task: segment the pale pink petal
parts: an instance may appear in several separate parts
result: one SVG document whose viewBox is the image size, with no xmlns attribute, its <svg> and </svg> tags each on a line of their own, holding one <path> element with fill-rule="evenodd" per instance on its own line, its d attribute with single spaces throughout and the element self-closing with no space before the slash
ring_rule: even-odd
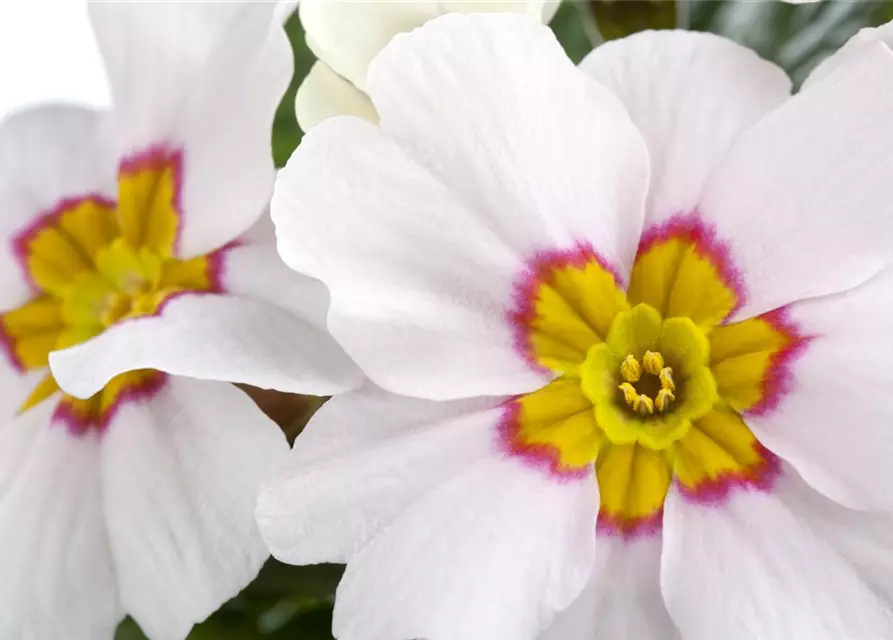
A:
<svg viewBox="0 0 893 640">
<path fill-rule="evenodd" d="M 888 47 L 893 45 L 893 22 L 889 22 L 879 27 L 871 27 L 863 28 L 845 43 L 840 49 L 833 53 L 820 63 L 809 75 L 804 82 L 801 90 L 806 90 L 821 80 L 827 78 L 835 70 L 843 64 L 851 62 L 852 58 L 864 54 L 863 46 L 870 46 L 879 41 L 885 43 Z"/>
</svg>

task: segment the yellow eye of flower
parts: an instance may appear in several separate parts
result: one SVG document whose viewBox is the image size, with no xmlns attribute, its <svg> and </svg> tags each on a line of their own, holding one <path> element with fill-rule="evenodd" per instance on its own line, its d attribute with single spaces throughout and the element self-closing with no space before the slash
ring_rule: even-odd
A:
<svg viewBox="0 0 893 640">
<path fill-rule="evenodd" d="M 510 449 L 528 457 L 545 458 L 555 474 L 579 474 L 595 468 L 601 499 L 600 526 L 627 535 L 653 526 L 659 520 L 665 494 L 674 477 L 684 491 L 710 500 L 737 485 L 764 486 L 777 470 L 777 461 L 754 437 L 740 414 L 769 403 L 781 390 L 771 385 L 785 376 L 772 367 L 786 366 L 782 355 L 806 340 L 776 313 L 729 325 L 722 324 L 739 302 L 736 276 L 722 247 L 711 243 L 714 236 L 694 215 L 683 216 L 657 231 L 640 247 L 628 289 L 624 291 L 605 262 L 590 249 L 538 258 L 536 265 L 519 280 L 519 299 L 530 301 L 519 315 L 517 343 L 526 347 L 528 360 L 558 377 L 550 384 L 509 403 L 503 430 Z"/>
<path fill-rule="evenodd" d="M 39 294 L 20 307 L 0 316 L 0 346 L 7 346 L 14 364 L 21 370 L 45 369 L 49 352 L 79 344 L 126 319 L 156 313 L 163 301 L 179 291 L 217 291 L 215 254 L 181 261 L 173 256 L 180 215 L 176 202 L 180 164 L 179 155 L 154 151 L 124 162 L 119 177 L 119 202 L 92 197 L 63 202 L 58 209 L 40 218 L 39 224 L 26 230 L 15 240 L 22 256 L 22 265 Z M 101 425 L 110 408 L 128 391 L 156 388 L 163 377 L 159 372 L 136 371 L 120 375 L 95 397 L 84 401 L 65 395 L 60 402 L 67 416 L 84 426 Z M 19 410 L 24 411 L 59 391 L 52 374 L 47 373 Z"/>
</svg>

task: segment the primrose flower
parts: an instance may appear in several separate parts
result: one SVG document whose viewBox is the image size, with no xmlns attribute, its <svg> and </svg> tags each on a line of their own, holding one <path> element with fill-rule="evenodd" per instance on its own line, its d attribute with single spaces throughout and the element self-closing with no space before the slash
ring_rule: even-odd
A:
<svg viewBox="0 0 893 640">
<path fill-rule="evenodd" d="M 442 0 L 421 2 L 401 0 L 304 0 L 299 7 L 299 13 L 309 47 L 318 59 L 298 89 L 295 105 L 297 120 L 305 132 L 327 118 L 338 115 L 353 115 L 375 122 L 379 118 L 367 94 L 367 72 L 370 62 L 396 34 L 409 31 L 440 15 L 453 12 L 470 13 L 510 12 L 529 15 L 548 24 L 560 4 L 560 0 Z"/>
<path fill-rule="evenodd" d="M 252 580 L 268 554 L 252 517 L 261 479 L 280 463 L 289 448 L 280 430 L 238 388 L 203 374 L 214 364 L 220 379 L 241 380 L 250 373 L 254 383 L 325 395 L 348 387 L 357 375 L 344 353 L 322 330 L 328 296 L 322 286 L 289 270 L 276 256 L 271 224 L 262 220 L 275 177 L 269 142 L 273 114 L 291 75 L 291 52 L 273 4 L 91 4 L 91 18 L 110 82 L 112 111 L 50 104 L 17 113 L 0 125 L 0 412 L 0 638 L 99 640 L 110 638 L 125 613 L 133 616 L 150 638 L 178 638 Z M 47 367 L 51 351 L 73 346 L 54 363 L 56 376 Z"/>
<path fill-rule="evenodd" d="M 290 563 L 348 562 L 336 599 L 334 631 L 339 640 L 555 640 L 624 639 L 891 638 L 893 531 L 890 472 L 893 455 L 889 326 L 893 323 L 893 180 L 893 53 L 877 42 L 795 97 L 783 72 L 733 42 L 704 33 L 647 32 L 601 46 L 576 69 L 547 29 L 522 17 L 453 15 L 394 39 L 370 67 L 368 89 L 381 123 L 335 118 L 312 130 L 277 180 L 271 208 L 286 263 L 323 280 L 331 289 L 330 329 L 372 382 L 325 405 L 296 443 L 291 466 L 265 485 L 257 509 L 262 532 L 275 556 Z"/>
</svg>

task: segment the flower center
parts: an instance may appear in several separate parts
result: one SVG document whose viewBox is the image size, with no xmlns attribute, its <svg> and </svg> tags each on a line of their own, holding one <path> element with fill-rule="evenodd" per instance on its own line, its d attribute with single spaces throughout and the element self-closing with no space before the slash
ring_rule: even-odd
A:
<svg viewBox="0 0 893 640">
<path fill-rule="evenodd" d="M 673 481 L 686 499 L 719 505 L 729 492 L 741 488 L 769 490 L 780 469 L 776 458 L 760 444 L 746 424 L 747 417 L 771 411 L 793 387 L 789 364 L 812 341 L 781 310 L 736 323 L 726 321 L 743 300 L 743 278 L 731 262 L 729 250 L 696 213 L 678 215 L 644 232 L 627 288 L 605 260 L 587 245 L 536 255 L 515 282 L 514 304 L 506 318 L 513 327 L 516 347 L 532 367 L 552 376 L 548 385 L 505 402 L 499 430 L 506 451 L 559 477 L 585 477 L 594 470 L 600 491 L 599 531 L 626 536 L 659 531 L 665 495 Z"/>
<path fill-rule="evenodd" d="M 164 299 L 180 288 L 162 281 L 167 261 L 158 252 L 148 248 L 135 249 L 123 238 L 118 237 L 95 254 L 95 269 L 82 274 L 76 279 L 65 297 L 64 307 L 69 323 L 106 328 L 125 319 L 153 314 Z"/>
<path fill-rule="evenodd" d="M 582 392 L 593 402 L 597 422 L 608 439 L 615 444 L 637 444 L 655 450 L 665 449 L 688 433 L 692 421 L 708 413 L 717 400 L 716 384 L 708 367 L 710 348 L 705 334 L 689 318 L 671 318 L 664 320 L 654 308 L 646 304 L 639 304 L 628 311 L 617 313 L 605 342 L 592 346 L 580 370 Z M 678 388 L 674 374 L 675 370 L 679 372 Z"/>
<path fill-rule="evenodd" d="M 119 178 L 119 197 L 117 203 L 94 195 L 63 200 L 12 240 L 22 267 L 34 289 L 34 298 L 19 307 L 0 314 L 0 348 L 19 371 L 45 370 L 50 352 L 83 343 L 123 320 L 157 313 L 165 300 L 182 291 L 219 292 L 217 277 L 220 252 L 184 260 L 175 257 L 175 243 L 181 220 L 179 197 L 182 166 L 180 154 L 152 150 L 122 162 Z M 56 413 L 78 429 L 105 424 L 120 400 L 159 389 L 165 376 L 157 371 L 135 371 L 120 375 L 93 398 L 82 400 L 62 395 Z M 49 371 L 21 405 L 23 412 L 60 391 Z"/>
<path fill-rule="evenodd" d="M 659 412 L 668 411 L 672 402 L 676 399 L 674 393 L 676 389 L 673 379 L 673 372 L 672 367 L 664 366 L 664 360 L 660 352 L 646 351 L 643 357 L 643 366 L 633 354 L 628 354 L 620 366 L 621 377 L 624 381 L 618 387 L 627 405 L 635 412 L 642 415 L 649 415 L 654 413 L 655 409 Z"/>
</svg>

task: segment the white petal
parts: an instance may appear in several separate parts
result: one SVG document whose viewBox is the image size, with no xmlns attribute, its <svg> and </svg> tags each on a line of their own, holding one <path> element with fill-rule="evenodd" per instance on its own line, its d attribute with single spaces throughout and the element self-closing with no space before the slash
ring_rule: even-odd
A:
<svg viewBox="0 0 893 640">
<path fill-rule="evenodd" d="M 88 19 L 86 2 L 67 2 L 55 4 L 50 12 L 43 3 L 15 3 L 0 4 L 0 59 L 7 62 L 0 67 L 0 85 L 3 89 L 0 99 L 0 119 L 26 108 L 53 103 L 64 103 L 103 108 L 109 107 L 111 98 L 108 83 L 92 27 Z"/>
<path fill-rule="evenodd" d="M 144 404 L 122 404 L 102 443 L 103 485 L 111 545 L 118 573 L 122 602 L 147 635 L 153 638 L 184 638 L 193 624 L 202 620 L 251 581 L 268 555 L 252 517 L 261 480 L 283 464 L 289 446 L 279 428 L 262 414 L 245 394 L 231 385 L 170 377 L 160 393 Z"/>
<path fill-rule="evenodd" d="M 627 540 L 601 535 L 597 540 L 595 569 L 591 580 L 577 600 L 565 611 L 557 615 L 551 627 L 536 640 L 677 640 L 681 637 L 670 619 L 662 598 L 659 579 L 661 552 L 661 536 Z"/>
<path fill-rule="evenodd" d="M 450 14 L 395 39 L 370 66 L 368 92 L 381 118 L 381 126 L 457 195 L 488 219 L 488 224 L 526 258 L 543 249 L 568 248 L 588 242 L 624 276 L 629 272 L 639 239 L 648 180 L 648 157 L 641 138 L 618 99 L 573 66 L 550 30 L 529 17 L 506 14 L 472 15 Z"/>
<path fill-rule="evenodd" d="M 884 168 L 893 165 L 893 55 L 885 45 L 875 43 L 809 90 L 800 93 L 741 136 L 710 181 L 701 208 L 702 215 L 716 224 L 719 237 L 728 242 L 734 264 L 741 270 L 747 296 L 736 317 L 747 318 L 799 299 L 843 291 L 866 281 L 891 261 L 893 226 L 887 223 L 893 214 L 893 185 Z"/>
<path fill-rule="evenodd" d="M 258 503 L 258 523 L 272 555 L 288 563 L 346 562 L 397 515 L 444 480 L 460 472 L 493 450 L 497 423 L 501 414 L 498 399 L 445 402 L 424 401 L 393 395 L 367 384 L 363 389 L 331 399 L 313 417 L 295 443 L 289 468 L 267 483 Z"/>
<path fill-rule="evenodd" d="M 442 484 L 408 509 L 352 558 L 336 594 L 333 634 L 341 640 L 391 640 L 395 638 L 435 638 L 439 640 L 530 640 L 577 597 L 591 575 L 595 545 L 594 524 L 598 506 L 597 487 L 592 477 L 560 482 L 514 459 L 491 456 Z"/>
<path fill-rule="evenodd" d="M 100 390 L 111 378 L 126 371 L 149 368 L 189 377 L 245 383 L 260 387 L 314 395 L 327 395 L 353 388 L 362 381 L 362 374 L 321 325 L 327 302 L 327 293 L 320 283 L 290 272 L 288 280 L 278 292 L 288 300 L 289 310 L 259 295 L 257 291 L 219 295 L 200 294 L 179 296 L 166 303 L 161 314 L 120 322 L 90 341 L 50 355 L 50 365 L 61 387 L 77 397 L 88 397 Z M 239 277 L 244 285 L 253 276 L 257 285 L 275 285 L 276 279 L 265 280 L 272 270 L 262 268 L 263 258 L 246 255 L 248 248 L 239 252 L 242 265 L 251 265 Z M 274 288 L 266 292 L 272 299 Z"/>
<path fill-rule="evenodd" d="M 5 349 L 0 345 L 0 424 L 13 420 L 18 414 L 20 409 L 36 386 L 47 374 L 46 369 L 37 369 L 25 372 L 20 371 L 8 358 Z"/>
<path fill-rule="evenodd" d="M 302 130 L 306 132 L 327 118 L 339 115 L 350 115 L 359 117 L 377 123 L 378 116 L 368 97 L 348 81 L 337 74 L 323 62 L 316 62 L 298 88 L 295 100 L 295 109 L 297 120 Z"/>
<path fill-rule="evenodd" d="M 848 561 L 861 578 L 888 607 L 893 608 L 893 516 L 889 514 L 854 511 L 831 501 L 809 487 L 791 468 L 787 467 L 785 473 L 777 484 L 778 494 L 793 511 L 803 518 L 819 537 L 825 540 L 844 558 Z"/>
<path fill-rule="evenodd" d="M 677 213 L 693 211 L 699 204 L 708 176 L 733 142 L 743 131 L 786 100 L 790 94 L 790 81 L 780 68 L 761 59 L 751 50 L 714 34 L 679 31 L 648 31 L 606 43 L 598 47 L 581 62 L 580 68 L 613 92 L 623 102 L 647 143 L 651 162 L 651 183 L 646 214 L 647 223 L 659 222 Z"/>
<path fill-rule="evenodd" d="M 801 91 L 811 87 L 818 81 L 826 78 L 835 70 L 843 64 L 851 61 L 852 58 L 864 54 L 862 46 L 871 44 L 880 40 L 890 46 L 893 42 L 893 23 L 888 23 L 880 27 L 863 28 L 839 49 L 820 63 L 809 75 L 804 82 Z"/>
<path fill-rule="evenodd" d="M 790 309 L 790 317 L 807 335 L 815 336 L 793 361 L 787 385 L 789 389 L 776 410 L 745 418 L 762 443 L 793 465 L 812 486 L 833 498 L 852 507 L 893 511 L 893 498 L 888 479 L 893 450 L 890 426 L 893 421 L 893 399 L 887 391 L 893 387 L 892 349 L 889 336 L 893 315 L 890 302 L 893 297 L 893 271 L 888 270 L 860 287 L 839 295 L 795 304 Z"/>
<path fill-rule="evenodd" d="M 164 146 L 183 150 L 182 223 L 178 251 L 187 258 L 221 246 L 247 229 L 261 214 L 270 195 L 274 171 L 269 142 L 273 116 L 292 74 L 292 54 L 285 33 L 275 15 L 276 3 L 252 3 L 170 3 L 153 5 L 136 3 L 91 5 L 91 12 L 113 86 L 117 121 L 124 154 L 144 151 L 148 146 Z"/>
<path fill-rule="evenodd" d="M 438 14 L 437 3 L 431 0 L 355 2 L 348 0 L 304 0 L 299 7 L 300 18 L 307 36 L 307 42 L 314 54 L 336 72 L 362 91 L 366 88 L 366 74 L 369 63 L 390 40 L 395 34 L 416 28 Z"/>
<path fill-rule="evenodd" d="M 333 294 L 328 328 L 371 379 L 389 391 L 437 399 L 520 393 L 543 386 L 542 374 L 532 370 L 514 348 L 511 330 L 505 316 L 511 301 L 513 281 L 524 264 L 487 226 L 485 222 L 432 176 L 413 162 L 373 125 L 354 118 L 334 118 L 311 130 L 279 176 L 271 207 L 282 257 L 289 266 L 323 280 Z"/>
<path fill-rule="evenodd" d="M 75 438 L 63 425 L 49 422 L 56 403 L 47 401 L 0 428 L 0 576 L 0 638 L 35 640 L 102 640 L 113 637 L 115 627 L 124 614 L 118 601 L 116 581 L 104 521 L 100 477 L 100 446 L 98 433 L 92 431 Z"/>
<path fill-rule="evenodd" d="M 837 640 L 841 638 L 889 638 L 893 632 L 893 624 L 887 610 L 853 568 L 804 520 L 779 497 L 770 493 L 744 491 L 736 492 L 722 505 L 689 504 L 676 488 L 671 488 L 665 504 L 664 546 L 661 585 L 670 614 L 685 640 L 733 640 L 809 638 L 816 640 Z"/>
<path fill-rule="evenodd" d="M 27 284 L 22 258 L 14 251 L 13 238 L 37 222 L 42 214 L 51 212 L 63 199 L 96 195 L 113 201 L 117 195 L 115 159 L 110 119 L 106 113 L 70 106 L 44 106 L 20 113 L 6 120 L 0 129 L 0 235 L 4 240 L 0 249 L 0 310 L 17 306 L 30 297 L 31 291 Z"/>
</svg>

